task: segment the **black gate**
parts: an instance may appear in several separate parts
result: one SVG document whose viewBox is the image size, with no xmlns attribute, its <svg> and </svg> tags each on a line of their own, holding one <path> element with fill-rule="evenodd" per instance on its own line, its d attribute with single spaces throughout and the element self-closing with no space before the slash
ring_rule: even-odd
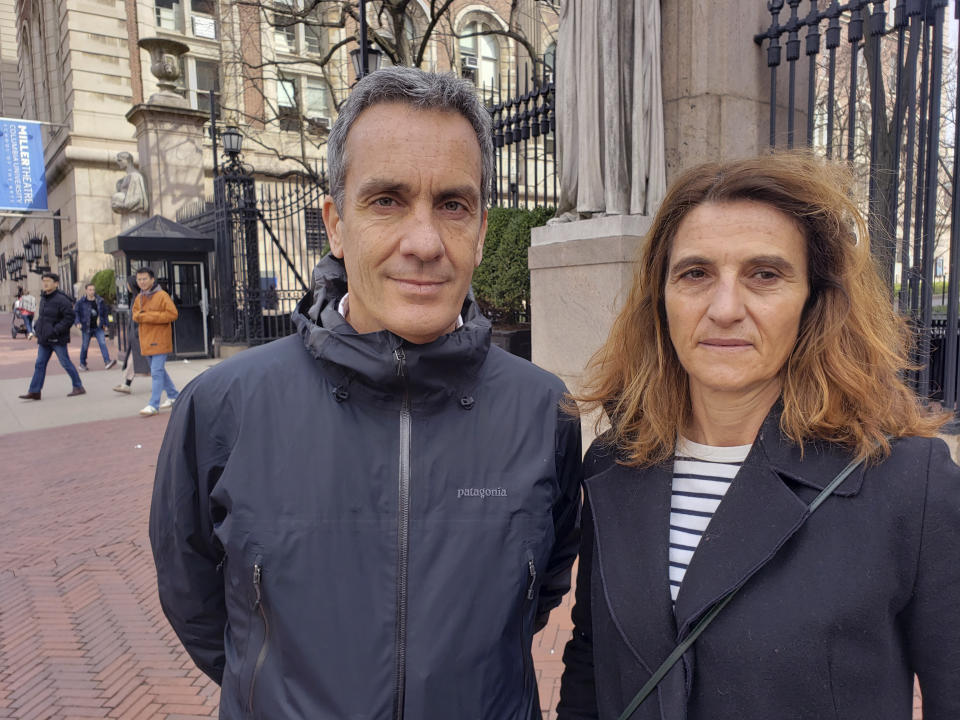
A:
<svg viewBox="0 0 960 720">
<path fill-rule="evenodd" d="M 842 4 L 834 0 L 770 0 L 771 25 L 754 40 L 766 44 L 771 89 L 770 146 L 782 140 L 790 147 L 802 143 L 835 158 L 846 159 L 860 182 L 860 200 L 869 220 L 871 249 L 890 283 L 891 299 L 916 330 L 915 364 L 922 368 L 910 376 L 920 396 L 942 401 L 945 407 L 958 410 L 958 306 L 960 302 L 960 244 L 955 217 L 959 200 L 953 180 L 958 147 L 957 84 L 960 67 L 952 62 L 944 37 L 946 0 L 898 0 L 894 2 L 855 0 Z M 777 84 L 782 78 L 784 39 L 788 96 L 786 132 L 777 127 Z M 807 97 L 797 97 L 797 72 L 806 72 Z M 794 126 L 797 109 L 807 114 L 802 136 Z"/>
<path fill-rule="evenodd" d="M 215 201 L 188 206 L 178 213 L 177 220 L 188 226 L 214 233 L 216 238 L 213 299 L 216 310 L 216 333 L 224 344 L 257 345 L 292 333 L 290 314 L 309 286 L 312 269 L 327 250 L 326 236 L 321 217 L 324 196 L 323 185 L 309 176 L 297 174 L 255 182 L 252 174 L 241 172 L 224 172 L 214 180 Z"/>
<path fill-rule="evenodd" d="M 495 90 L 483 90 L 482 95 L 493 120 L 494 174 L 491 191 L 491 205 L 502 207 L 556 207 L 557 201 L 555 89 L 551 76 L 545 72 L 541 75 L 524 79 L 522 89 L 518 76 L 508 81 L 505 94 Z"/>
<path fill-rule="evenodd" d="M 279 177 L 259 177 L 255 183 L 253 170 L 235 158 L 214 177 L 214 200 L 189 204 L 177 213 L 177 222 L 215 236 L 216 245 L 211 293 L 215 310 L 214 333 L 224 345 L 257 345 L 292 333 L 290 313 L 309 287 L 312 270 L 329 247 L 322 219 L 322 208 L 327 182 L 322 165 L 312 174 L 295 172 Z M 481 95 L 493 119 L 494 170 L 490 199 L 493 206 L 530 208 L 556 205 L 557 189 L 555 146 L 554 85 L 549 73 L 519 82 L 515 77 L 507 83 L 506 92 L 481 90 Z"/>
</svg>

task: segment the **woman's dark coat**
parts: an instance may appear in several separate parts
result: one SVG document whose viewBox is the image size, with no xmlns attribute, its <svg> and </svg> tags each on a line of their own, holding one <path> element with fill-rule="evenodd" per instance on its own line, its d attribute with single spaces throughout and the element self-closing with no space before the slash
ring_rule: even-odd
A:
<svg viewBox="0 0 960 720">
<path fill-rule="evenodd" d="M 960 471 L 939 439 L 905 438 L 894 441 L 892 455 L 880 465 L 859 468 L 809 517 L 805 507 L 851 459 L 837 446 L 807 446 L 803 454 L 780 434 L 776 408 L 765 422 L 745 462 L 708 527 L 690 565 L 673 609 L 668 585 L 668 543 L 672 463 L 641 470 L 622 467 L 595 442 L 586 457 L 586 491 L 573 637 L 566 649 L 558 720 L 616 719 L 653 672 L 709 608 L 731 588 L 744 587 L 633 716 L 635 720 L 911 720 L 914 672 L 920 677 L 925 720 L 960 719 Z"/>
</svg>

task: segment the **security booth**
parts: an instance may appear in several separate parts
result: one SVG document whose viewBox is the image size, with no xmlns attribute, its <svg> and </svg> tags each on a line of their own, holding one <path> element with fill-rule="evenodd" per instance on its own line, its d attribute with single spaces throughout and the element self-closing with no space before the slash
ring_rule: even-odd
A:
<svg viewBox="0 0 960 720">
<path fill-rule="evenodd" d="M 103 242 L 104 251 L 114 256 L 117 287 L 118 328 L 125 334 L 118 337 L 121 352 L 125 352 L 128 341 L 125 335 L 131 300 L 126 279 L 142 266 L 152 268 L 160 287 L 170 295 L 179 312 L 178 320 L 173 323 L 173 359 L 211 357 L 213 348 L 211 305 L 209 299 L 211 256 L 214 250 L 214 237 L 157 215 Z"/>
</svg>

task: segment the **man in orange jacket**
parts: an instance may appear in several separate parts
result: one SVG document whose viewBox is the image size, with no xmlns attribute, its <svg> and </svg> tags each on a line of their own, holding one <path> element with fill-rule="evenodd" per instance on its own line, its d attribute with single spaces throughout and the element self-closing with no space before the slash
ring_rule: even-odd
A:
<svg viewBox="0 0 960 720">
<path fill-rule="evenodd" d="M 165 368 L 166 355 L 172 352 L 172 324 L 178 317 L 178 312 L 171 298 L 156 282 L 154 271 L 148 267 L 140 267 L 136 273 L 136 282 L 141 291 L 134 301 L 132 309 L 132 319 L 138 324 L 141 354 L 149 361 L 151 369 L 152 390 L 149 404 L 139 411 L 140 415 L 146 417 L 157 415 L 160 410 L 172 407 L 179 393 Z M 165 391 L 168 398 L 161 403 L 161 395 Z"/>
</svg>

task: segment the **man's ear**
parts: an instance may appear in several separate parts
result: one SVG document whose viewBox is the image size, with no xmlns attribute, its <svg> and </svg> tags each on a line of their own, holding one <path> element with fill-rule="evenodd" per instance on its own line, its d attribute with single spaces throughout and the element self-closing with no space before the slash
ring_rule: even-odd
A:
<svg viewBox="0 0 960 720">
<path fill-rule="evenodd" d="M 481 263 L 483 255 L 484 242 L 487 228 L 487 220 L 488 210 L 483 208 L 482 215 L 482 219 L 475 256 L 475 267 L 478 267 Z"/>
<path fill-rule="evenodd" d="M 331 195 L 326 195 L 324 201 L 322 209 L 322 217 L 326 230 L 331 252 L 335 257 L 343 259 L 343 247 L 341 231 L 341 216 Z"/>
</svg>

